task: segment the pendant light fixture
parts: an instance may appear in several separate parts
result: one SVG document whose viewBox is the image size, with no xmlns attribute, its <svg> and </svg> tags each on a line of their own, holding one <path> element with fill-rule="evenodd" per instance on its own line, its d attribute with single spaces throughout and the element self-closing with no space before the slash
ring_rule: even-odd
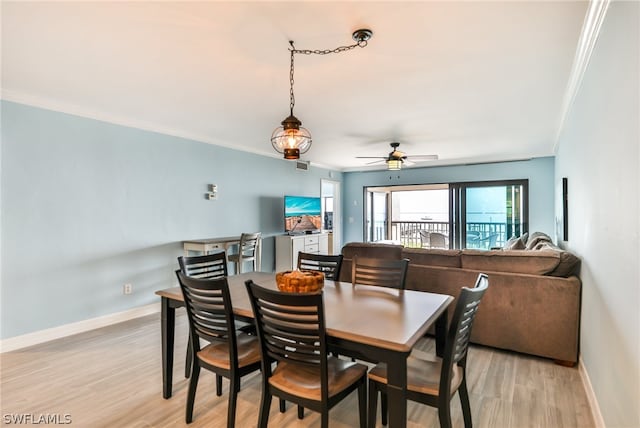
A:
<svg viewBox="0 0 640 428">
<path fill-rule="evenodd" d="M 271 137 L 271 142 L 274 149 L 279 153 L 283 154 L 285 159 L 294 160 L 300 158 L 300 154 L 306 153 L 310 149 L 312 142 L 312 138 L 310 133 L 306 128 L 302 127 L 302 122 L 294 116 L 293 110 L 295 105 L 295 97 L 293 88 L 294 82 L 294 54 L 300 54 L 309 55 L 313 54 L 322 55 L 347 51 L 359 47 L 363 48 L 367 46 L 368 41 L 373 35 L 372 31 L 367 29 L 361 29 L 355 31 L 351 36 L 357 43 L 347 46 L 343 46 L 330 50 L 299 50 L 295 48 L 293 41 L 290 41 L 290 54 L 291 58 L 290 65 L 290 114 L 281 122 L 281 126 L 275 129 Z"/>
</svg>

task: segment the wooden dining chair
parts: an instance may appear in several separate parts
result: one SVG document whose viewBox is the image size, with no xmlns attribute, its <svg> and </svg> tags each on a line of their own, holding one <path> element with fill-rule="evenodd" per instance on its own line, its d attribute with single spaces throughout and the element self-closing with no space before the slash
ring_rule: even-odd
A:
<svg viewBox="0 0 640 428">
<path fill-rule="evenodd" d="M 181 272 L 187 276 L 196 278 L 207 279 L 220 278 L 228 276 L 227 264 L 226 259 L 226 255 L 224 251 L 214 253 L 196 256 L 185 256 L 177 257 Z M 186 355 L 185 368 L 185 378 L 189 378 L 191 372 L 192 352 L 191 343 L 189 339 Z M 219 397 L 222 393 L 222 377 L 216 375 L 216 392 Z"/>
<path fill-rule="evenodd" d="M 204 279 L 222 278 L 228 276 L 226 255 L 224 251 L 220 251 L 215 253 L 190 257 L 184 256 L 178 258 L 180 269 L 185 275 L 190 277 Z M 249 334 L 255 334 L 254 324 L 241 321 L 236 321 L 236 328 L 239 330 Z M 185 378 L 189 378 L 191 371 L 192 353 L 191 342 L 189 341 L 186 357 L 185 366 Z M 216 374 L 216 393 L 219 397 L 222 393 L 222 377 Z"/>
<path fill-rule="evenodd" d="M 261 233 L 257 232 L 258 233 L 242 233 L 239 243 L 237 253 L 228 255 L 228 261 L 234 263 L 236 275 L 243 272 L 245 262 L 252 262 L 254 272 L 260 269 L 257 264 L 259 257 Z"/>
<path fill-rule="evenodd" d="M 384 259 L 359 257 L 355 255 L 352 262 L 352 285 L 369 285 L 380 286 L 399 289 L 404 289 L 409 260 L 407 259 L 392 260 Z"/>
<path fill-rule="evenodd" d="M 230 379 L 227 427 L 233 428 L 235 424 L 237 394 L 240 389 L 240 377 L 260 369 L 260 349 L 257 337 L 236 331 L 227 278 L 201 279 L 186 276 L 180 271 L 176 271 L 183 295 L 188 317 L 191 343 L 193 348 L 192 369 L 186 404 L 186 423 L 192 423 L 195 398 L 199 375 L 201 368 L 208 369 L 217 375 Z M 200 344 L 201 339 L 209 343 L 203 349 Z"/>
<path fill-rule="evenodd" d="M 299 252 L 298 257 L 298 262 L 297 266 L 298 270 L 306 270 L 319 271 L 324 273 L 326 279 L 338 281 L 342 264 L 343 256 L 341 255 L 328 255 L 314 254 Z"/>
<path fill-rule="evenodd" d="M 181 270 L 186 276 L 204 279 L 219 278 L 228 276 L 228 271 L 227 266 L 226 255 L 224 251 L 205 255 L 193 256 L 184 256 L 178 257 L 178 262 Z"/>
<path fill-rule="evenodd" d="M 422 352 L 413 351 L 407 360 L 407 399 L 438 408 L 439 421 L 442 428 L 451 428 L 450 402 L 457 391 L 461 402 L 465 428 L 472 428 L 472 423 L 469 397 L 466 381 L 467 352 L 474 319 L 482 298 L 489 285 L 488 278 L 485 274 L 480 274 L 474 288 L 462 287 L 447 336 L 443 358 L 432 357 Z M 386 398 L 387 366 L 380 363 L 369 372 L 369 428 L 375 428 L 378 391 L 382 396 L 381 405 L 382 425 L 387 425 L 387 402 Z"/>
<path fill-rule="evenodd" d="M 323 297 L 323 293 L 313 293 L 305 294 L 281 292 L 263 288 L 249 280 L 246 284 L 255 318 L 262 356 L 262 396 L 258 423 L 258 427 L 267 428 L 272 396 L 293 402 L 301 406 L 321 413 L 321 427 L 328 428 L 328 411 L 357 388 L 361 428 L 366 427 L 366 378 L 367 366 L 357 363 L 338 359 L 327 354 Z M 278 363 L 274 369 L 271 367 L 274 362 Z"/>
</svg>

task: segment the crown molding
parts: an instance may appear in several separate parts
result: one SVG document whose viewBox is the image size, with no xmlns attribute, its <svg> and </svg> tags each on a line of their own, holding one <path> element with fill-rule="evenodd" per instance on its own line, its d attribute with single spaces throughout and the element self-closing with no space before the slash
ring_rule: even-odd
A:
<svg viewBox="0 0 640 428">
<path fill-rule="evenodd" d="M 611 0 L 590 0 L 586 14 L 575 55 L 567 86 L 565 90 L 562 107 L 560 113 L 560 120 L 558 126 L 552 152 L 556 154 L 558 148 L 560 137 L 580 87 L 594 49 Z"/>
</svg>

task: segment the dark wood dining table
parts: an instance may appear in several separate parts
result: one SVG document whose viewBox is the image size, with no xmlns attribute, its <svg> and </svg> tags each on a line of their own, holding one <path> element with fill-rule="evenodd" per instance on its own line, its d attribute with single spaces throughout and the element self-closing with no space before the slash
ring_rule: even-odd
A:
<svg viewBox="0 0 640 428">
<path fill-rule="evenodd" d="M 410 290 L 400 290 L 325 280 L 323 292 L 327 339 L 330 349 L 340 354 L 371 361 L 386 362 L 388 367 L 388 392 L 389 426 L 393 428 L 406 427 L 407 409 L 406 403 L 407 359 L 417 341 L 435 324 L 436 342 L 436 353 L 441 354 L 444 348 L 448 308 L 453 300 L 453 296 Z M 155 292 L 161 297 L 162 365 L 163 383 L 163 398 L 170 398 L 172 393 L 175 322 L 175 309 L 185 304 L 179 286 Z M 241 319 L 252 320 L 253 314 L 244 282 L 249 279 L 264 287 L 277 289 L 274 273 L 251 272 L 228 277 L 234 315 Z"/>
</svg>

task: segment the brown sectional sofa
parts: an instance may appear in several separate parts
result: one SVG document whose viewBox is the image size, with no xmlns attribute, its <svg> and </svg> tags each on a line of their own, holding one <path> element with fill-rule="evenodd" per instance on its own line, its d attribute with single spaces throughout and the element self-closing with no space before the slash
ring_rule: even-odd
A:
<svg viewBox="0 0 640 428">
<path fill-rule="evenodd" d="M 342 253 L 344 258 L 340 276 L 341 281 L 351 282 L 351 268 L 353 256 L 398 259 L 407 257 L 410 261 L 405 288 L 453 295 L 456 299 L 462 286 L 472 287 L 480 271 L 489 275 L 489 288 L 484 297 L 475 321 L 471 339 L 474 343 L 553 359 L 566 364 L 575 364 L 578 358 L 579 346 L 581 283 L 578 277 L 579 261 L 576 257 L 551 245 L 539 246 L 539 250 L 498 250 L 484 251 L 467 249 L 462 250 L 411 249 L 396 245 L 369 243 L 350 243 L 343 246 Z"/>
</svg>

